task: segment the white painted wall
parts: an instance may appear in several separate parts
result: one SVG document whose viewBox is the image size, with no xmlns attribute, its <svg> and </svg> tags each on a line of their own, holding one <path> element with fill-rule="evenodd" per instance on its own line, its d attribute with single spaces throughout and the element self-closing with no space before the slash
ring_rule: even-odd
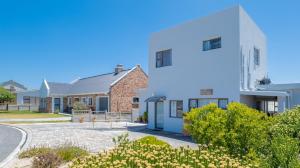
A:
<svg viewBox="0 0 300 168">
<path fill-rule="evenodd" d="M 239 22 L 240 30 L 239 28 L 240 38 L 240 55 L 239 59 L 240 69 L 241 90 L 255 90 L 256 88 L 257 81 L 262 79 L 267 76 L 267 55 L 266 38 L 264 34 L 258 27 L 255 23 L 240 6 L 239 15 Z M 260 49 L 260 65 L 256 66 L 254 63 L 254 48 Z"/>
<path fill-rule="evenodd" d="M 169 118 L 169 100 L 183 100 L 184 111 L 188 111 L 189 98 L 228 98 L 229 102 L 234 101 L 240 101 L 241 79 L 242 64 L 241 55 L 248 53 L 249 61 L 249 70 L 250 74 L 249 87 L 254 89 L 256 81 L 262 79 L 266 74 L 266 40 L 263 34 L 241 7 L 237 6 L 203 18 L 185 23 L 172 28 L 168 29 L 152 34 L 149 46 L 149 84 L 146 96 L 165 96 L 168 98 L 164 102 L 165 109 L 164 128 L 165 131 L 182 132 L 183 124 L 183 120 L 179 118 Z M 172 49 L 172 66 L 156 68 L 156 52 L 169 49 Z M 209 40 L 216 37 L 221 37 L 222 41 L 222 47 L 218 49 L 203 51 L 202 45 L 204 40 Z M 254 58 L 253 54 L 254 46 L 261 50 L 260 67 L 254 67 Z M 154 103 L 149 103 L 149 128 L 154 128 Z M 213 95 L 207 96 L 200 95 L 200 89 L 213 89 Z M 248 81 L 243 81 L 243 83 L 248 83 Z"/>
</svg>

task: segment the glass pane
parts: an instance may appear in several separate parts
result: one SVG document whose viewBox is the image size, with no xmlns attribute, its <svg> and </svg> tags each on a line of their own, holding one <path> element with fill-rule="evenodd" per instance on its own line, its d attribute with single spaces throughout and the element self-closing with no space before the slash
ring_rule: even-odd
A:
<svg viewBox="0 0 300 168">
<path fill-rule="evenodd" d="M 99 110 L 103 112 L 108 112 L 108 97 L 100 97 L 99 100 L 99 106 L 100 106 Z"/>
<path fill-rule="evenodd" d="M 171 102 L 170 107 L 170 113 L 171 117 L 176 117 L 176 101 L 171 101 L 170 104 Z"/>
<path fill-rule="evenodd" d="M 220 99 L 219 102 L 218 106 L 220 107 L 218 108 L 226 109 L 227 108 L 228 100 L 226 99 Z"/>
<path fill-rule="evenodd" d="M 177 101 L 177 117 L 182 117 L 183 111 L 183 101 Z"/>
<path fill-rule="evenodd" d="M 197 108 L 198 107 L 197 103 L 197 99 L 191 99 L 189 103 L 190 107 L 189 106 L 190 110 L 192 108 Z"/>
<path fill-rule="evenodd" d="M 156 67 L 161 67 L 162 65 L 162 52 L 157 52 L 156 55 Z"/>
</svg>

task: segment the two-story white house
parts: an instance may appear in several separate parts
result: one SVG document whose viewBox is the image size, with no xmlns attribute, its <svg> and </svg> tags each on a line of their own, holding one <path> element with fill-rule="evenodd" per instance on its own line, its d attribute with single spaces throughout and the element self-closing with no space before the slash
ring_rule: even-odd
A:
<svg viewBox="0 0 300 168">
<path fill-rule="evenodd" d="M 144 99 L 140 101 L 141 112 L 148 111 L 148 127 L 151 129 L 162 129 L 166 131 L 177 132 L 182 132 L 183 126 L 183 112 L 187 112 L 192 108 L 199 107 L 213 102 L 224 109 L 229 102 L 240 102 L 268 113 L 280 112 L 292 106 L 289 102 L 290 96 L 286 90 L 277 90 L 267 89 L 259 85 L 264 84 L 268 84 L 267 73 L 267 47 L 266 36 L 244 10 L 241 6 L 237 6 L 209 16 L 195 20 L 167 29 L 152 34 L 150 39 L 149 50 L 149 79 L 148 88 L 141 92 Z"/>
</svg>

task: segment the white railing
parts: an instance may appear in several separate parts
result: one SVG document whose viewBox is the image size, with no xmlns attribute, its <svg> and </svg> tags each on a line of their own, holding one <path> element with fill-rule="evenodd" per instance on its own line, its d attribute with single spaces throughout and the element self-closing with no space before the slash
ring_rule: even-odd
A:
<svg viewBox="0 0 300 168">
<path fill-rule="evenodd" d="M 72 121 L 75 122 L 133 122 L 133 116 L 132 112 L 105 112 L 101 111 L 83 110 L 74 110 L 73 108 L 72 113 Z"/>
</svg>

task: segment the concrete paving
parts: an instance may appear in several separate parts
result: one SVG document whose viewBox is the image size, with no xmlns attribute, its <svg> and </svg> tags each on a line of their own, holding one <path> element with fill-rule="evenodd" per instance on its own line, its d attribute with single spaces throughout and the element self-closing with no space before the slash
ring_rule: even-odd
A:
<svg viewBox="0 0 300 168">
<path fill-rule="evenodd" d="M 6 159 L 18 146 L 20 143 L 22 139 L 22 133 L 17 129 L 3 125 L 0 125 L 0 163 Z"/>
<path fill-rule="evenodd" d="M 131 140 L 140 138 L 148 135 L 152 135 L 157 137 L 167 142 L 171 145 L 175 147 L 184 146 L 196 147 L 197 145 L 190 140 L 191 139 L 180 134 L 167 133 L 158 131 L 153 131 L 145 129 L 145 124 L 118 122 L 108 123 L 110 122 L 100 122 L 94 124 L 94 127 L 92 123 L 59 123 L 27 124 L 21 124 L 15 125 L 25 130 L 28 134 L 28 140 L 27 145 L 23 148 L 27 148 L 39 146 L 44 146 L 53 147 L 61 145 L 70 144 L 82 147 L 93 153 L 97 153 L 101 151 L 109 149 L 114 147 L 112 140 L 112 138 L 123 134 L 128 133 Z"/>
</svg>

